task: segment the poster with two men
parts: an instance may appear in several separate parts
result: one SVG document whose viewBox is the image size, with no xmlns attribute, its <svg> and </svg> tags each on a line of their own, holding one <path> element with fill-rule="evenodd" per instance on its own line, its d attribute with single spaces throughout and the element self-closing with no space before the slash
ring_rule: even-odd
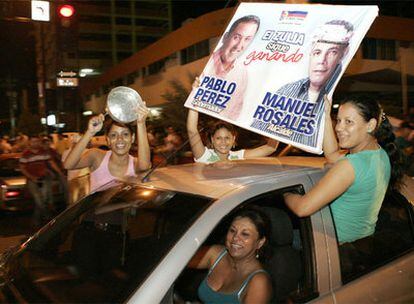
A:
<svg viewBox="0 0 414 304">
<path fill-rule="evenodd" d="M 186 102 L 185 106 L 268 137 L 270 137 L 312 153 L 321 154 L 324 128 L 324 95 L 332 96 L 334 89 L 378 13 L 378 7 L 372 6 L 303 5 L 262 3 L 241 3 L 237 9 L 209 60 L 200 76 L 200 85 L 193 89 Z"/>
</svg>

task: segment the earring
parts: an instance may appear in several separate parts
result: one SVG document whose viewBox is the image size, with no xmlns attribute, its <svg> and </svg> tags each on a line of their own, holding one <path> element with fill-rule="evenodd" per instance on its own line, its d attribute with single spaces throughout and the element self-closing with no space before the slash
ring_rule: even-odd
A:
<svg viewBox="0 0 414 304">
<path fill-rule="evenodd" d="M 259 257 L 259 251 L 257 248 L 256 253 L 256 255 L 255 256 L 257 260 Z"/>
</svg>

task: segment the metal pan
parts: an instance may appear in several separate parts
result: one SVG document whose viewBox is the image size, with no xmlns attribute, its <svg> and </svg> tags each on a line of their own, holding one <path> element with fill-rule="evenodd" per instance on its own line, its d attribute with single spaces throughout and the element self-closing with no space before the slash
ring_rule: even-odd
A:
<svg viewBox="0 0 414 304">
<path fill-rule="evenodd" d="M 118 86 L 111 90 L 108 95 L 107 100 L 107 112 L 112 118 L 114 120 L 121 123 L 130 123 L 137 120 L 138 118 L 137 114 L 135 109 L 140 105 L 144 105 L 141 97 L 136 90 L 123 86 Z"/>
</svg>

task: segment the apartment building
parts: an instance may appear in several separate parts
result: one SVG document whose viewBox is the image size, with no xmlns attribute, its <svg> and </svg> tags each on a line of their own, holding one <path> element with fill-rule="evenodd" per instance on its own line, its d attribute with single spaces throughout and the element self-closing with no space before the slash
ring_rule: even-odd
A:
<svg viewBox="0 0 414 304">
<path fill-rule="evenodd" d="M 60 72 L 75 72 L 81 83 L 84 78 L 96 77 L 169 33 L 172 29 L 171 0 L 160 0 L 156 1 L 144 0 L 110 0 L 100 1 L 94 0 L 50 1 L 51 22 L 39 22 L 34 24 L 34 31 L 36 39 L 36 55 L 39 98 L 39 109 L 43 116 L 52 112 L 58 114 L 58 118 L 68 124 L 79 126 L 79 121 L 73 121 L 75 114 L 82 111 L 77 86 L 59 87 L 55 83 Z M 71 4 L 76 11 L 71 18 L 62 18 L 57 11 L 62 4 Z"/>
</svg>

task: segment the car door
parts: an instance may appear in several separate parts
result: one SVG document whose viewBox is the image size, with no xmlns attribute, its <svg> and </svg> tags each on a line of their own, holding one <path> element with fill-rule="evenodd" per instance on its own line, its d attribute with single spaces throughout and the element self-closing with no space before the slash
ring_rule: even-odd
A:
<svg viewBox="0 0 414 304">
<path fill-rule="evenodd" d="M 327 236 L 330 240 L 329 249 L 333 257 L 331 261 L 332 292 L 337 303 L 414 302 L 414 242 L 413 207 L 400 193 L 392 192 L 385 197 L 378 219 L 375 233 L 352 247 L 352 267 L 346 266 L 344 262 L 343 247 L 334 242 L 334 238 Z M 332 233 L 334 226 L 328 214 L 325 214 L 326 231 Z"/>
</svg>

